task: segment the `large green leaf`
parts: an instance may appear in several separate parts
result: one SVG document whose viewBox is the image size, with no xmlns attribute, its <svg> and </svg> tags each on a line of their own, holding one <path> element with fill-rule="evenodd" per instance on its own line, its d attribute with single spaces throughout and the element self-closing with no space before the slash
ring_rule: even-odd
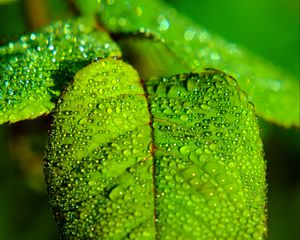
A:
<svg viewBox="0 0 300 240">
<path fill-rule="evenodd" d="M 85 66 L 96 57 L 120 56 L 121 54 L 117 46 L 106 33 L 97 31 L 83 20 L 80 19 L 76 20 L 71 20 L 59 21 L 43 28 L 40 31 L 22 36 L 18 41 L 9 43 L 8 45 L 0 47 L 0 124 L 7 121 L 13 122 L 30 118 L 34 118 L 43 114 L 48 113 L 52 110 L 57 99 L 66 83 L 71 81 L 78 70 Z"/>
<path fill-rule="evenodd" d="M 230 44 L 218 37 L 212 35 L 203 28 L 198 26 L 159 0 L 146 1 L 134 0 L 116 0 L 114 1 L 101 1 L 100 21 L 112 32 L 153 38 L 156 41 L 162 42 L 172 53 L 177 58 L 176 63 L 180 62 L 183 66 L 186 72 L 199 71 L 206 67 L 220 69 L 238 79 L 240 86 L 247 92 L 250 101 L 254 103 L 258 115 L 268 120 L 287 126 L 299 126 L 299 108 L 289 108 L 298 105 L 299 99 L 299 80 L 262 59 L 250 53 L 246 50 L 233 44 Z M 149 46 L 138 50 L 139 57 L 145 58 L 149 51 Z M 132 40 L 132 47 L 136 43 Z M 168 73 L 168 67 L 164 70 Z M 201 8 L 198 13 L 201 14 Z"/>
<path fill-rule="evenodd" d="M 45 171 L 52 205 L 63 239 L 263 239 L 266 231 L 265 193 L 265 164 L 262 153 L 262 145 L 256 120 L 252 106 L 232 78 L 216 70 L 208 70 L 201 74 L 187 74 L 141 82 L 136 72 L 127 64 L 115 59 L 104 59 L 90 65 L 77 73 L 73 84 L 61 97 L 54 111 L 54 119 L 48 144 Z"/>
</svg>

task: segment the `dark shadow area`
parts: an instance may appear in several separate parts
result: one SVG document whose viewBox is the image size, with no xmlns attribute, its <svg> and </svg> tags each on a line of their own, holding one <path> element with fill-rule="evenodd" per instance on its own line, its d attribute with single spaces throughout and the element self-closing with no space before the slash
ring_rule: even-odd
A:
<svg viewBox="0 0 300 240">
<path fill-rule="evenodd" d="M 59 64 L 59 68 L 55 70 L 52 70 L 50 76 L 52 80 L 53 78 L 54 85 L 55 86 L 51 87 L 49 92 L 53 91 L 57 92 L 58 91 L 62 91 L 64 87 L 70 83 L 72 83 L 75 75 L 77 71 L 78 71 L 92 62 L 92 58 L 91 60 L 73 61 L 61 61 Z M 52 103 L 57 101 L 57 96 L 53 94 L 53 98 L 51 99 Z"/>
<path fill-rule="evenodd" d="M 1 148 L 0 161 L 0 187 L 1 191 L 0 206 L 0 239 L 29 240 L 35 239 L 44 240 L 49 240 L 58 239 L 56 225 L 52 216 L 48 201 L 49 201 L 45 187 L 43 171 L 43 160 L 45 143 L 47 138 L 49 125 L 51 120 L 49 116 L 43 116 L 36 119 L 23 121 L 9 125 L 7 124 L 0 126 L 0 144 Z"/>
<path fill-rule="evenodd" d="M 269 228 L 269 239 L 275 240 L 288 239 L 299 239 L 299 227 L 300 223 L 299 219 L 300 207 L 300 174 L 299 176 L 300 163 L 299 159 L 300 153 L 300 129 L 284 129 L 273 125 L 269 125 L 268 136 L 264 137 L 265 158 L 267 159 L 268 200 L 268 212 L 269 218 L 268 222 Z"/>
</svg>

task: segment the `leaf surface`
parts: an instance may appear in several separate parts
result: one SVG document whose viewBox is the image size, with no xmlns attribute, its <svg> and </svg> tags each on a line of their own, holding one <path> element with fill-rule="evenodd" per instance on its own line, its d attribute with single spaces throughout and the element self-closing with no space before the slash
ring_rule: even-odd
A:
<svg viewBox="0 0 300 240">
<path fill-rule="evenodd" d="M 15 42 L 11 42 L 7 45 L 0 47 L 0 120 L 0 124 L 7 121 L 14 122 L 25 119 L 34 118 L 43 114 L 49 113 L 54 107 L 55 102 L 66 84 L 72 80 L 76 72 L 97 57 L 120 56 L 121 54 L 117 46 L 106 33 L 97 31 L 83 20 L 79 19 L 77 20 L 71 20 L 59 21 L 43 28 L 40 31 L 21 36 L 19 40 Z"/>
<path fill-rule="evenodd" d="M 54 112 L 54 119 L 48 144 L 45 170 L 52 207 L 59 224 L 61 235 L 66 239 L 262 239 L 266 231 L 265 196 L 265 163 L 263 159 L 261 139 L 252 106 L 234 80 L 222 72 L 212 70 L 199 74 L 185 74 L 142 82 L 134 69 L 120 60 L 112 59 L 104 59 L 90 65 L 78 72 L 75 77 L 74 84 L 62 95 Z"/>
<path fill-rule="evenodd" d="M 101 9 L 99 16 L 101 23 L 112 32 L 123 34 L 128 34 L 145 37 L 149 37 L 161 42 L 168 48 L 177 59 L 176 64 L 179 62 L 184 66 L 185 72 L 197 72 L 201 71 L 205 68 L 211 68 L 220 69 L 230 75 L 235 77 L 239 81 L 239 85 L 247 92 L 250 101 L 254 103 L 256 108 L 256 113 L 267 120 L 272 121 L 285 126 L 299 126 L 299 108 L 290 108 L 290 106 L 296 106 L 299 102 L 299 80 L 264 60 L 248 52 L 247 50 L 233 44 L 228 43 L 219 37 L 211 35 L 207 30 L 195 24 L 161 1 L 157 0 L 150 1 L 128 0 L 118 0 L 114 1 L 101 1 Z M 145 58 L 150 49 L 147 47 L 139 51 L 138 54 L 142 53 Z M 168 74 L 168 68 L 165 68 L 165 74 Z M 133 47 L 135 43 L 133 40 Z"/>
</svg>

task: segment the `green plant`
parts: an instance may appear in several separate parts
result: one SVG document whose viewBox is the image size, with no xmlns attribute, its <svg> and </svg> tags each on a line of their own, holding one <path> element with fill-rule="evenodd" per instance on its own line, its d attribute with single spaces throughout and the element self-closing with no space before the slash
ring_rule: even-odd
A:
<svg viewBox="0 0 300 240">
<path fill-rule="evenodd" d="M 121 52 L 117 46 L 101 28 L 94 30 L 92 19 L 59 22 L 36 33 L 25 36 L 20 41 L 1 48 L 2 63 L 3 95 L 2 121 L 13 122 L 51 112 L 63 88 L 65 92 L 59 99 L 55 110 L 53 128 L 47 149 L 48 159 L 46 170 L 52 204 L 61 228 L 61 232 L 66 238 L 77 237 L 111 236 L 142 238 L 157 236 L 166 238 L 175 236 L 213 238 L 212 233 L 221 238 L 262 238 L 265 232 L 265 195 L 264 164 L 258 130 L 254 116 L 254 111 L 243 93 L 228 74 L 233 75 L 255 105 L 257 115 L 286 126 L 299 125 L 297 109 L 289 114 L 283 111 L 286 105 L 295 102 L 298 96 L 292 80 L 279 70 L 244 51 L 217 38 L 213 37 L 159 2 L 141 3 L 134 1 L 102 3 L 99 15 L 100 21 L 120 44 L 127 57 L 145 80 L 140 82 L 134 70 L 120 60 Z M 193 226 L 188 222 L 198 215 L 205 227 Z M 162 67 L 155 63 L 157 58 L 164 59 Z M 188 211 L 177 211 L 182 204 Z M 174 75 L 185 72 L 198 72 L 202 73 Z M 150 59 L 145 57 L 146 50 L 150 50 Z M 150 77 L 159 75 L 168 76 L 160 79 Z M 20 69 L 15 68 L 21 61 L 24 67 Z M 96 57 L 96 62 L 83 68 Z M 154 194 L 150 190 L 154 182 L 155 187 Z M 125 219 L 139 218 L 126 223 Z M 208 66 L 218 70 L 205 70 Z M 156 220 L 156 209 L 158 223 L 146 219 Z M 130 214 L 122 215 L 126 209 Z M 165 219 L 169 213 L 171 220 Z M 177 26 L 173 27 L 175 19 Z"/>
</svg>

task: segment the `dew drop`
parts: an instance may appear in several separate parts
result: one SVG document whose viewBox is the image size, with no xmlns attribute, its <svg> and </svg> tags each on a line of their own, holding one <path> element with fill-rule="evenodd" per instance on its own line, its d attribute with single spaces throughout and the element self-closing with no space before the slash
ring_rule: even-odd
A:
<svg viewBox="0 0 300 240">
<path fill-rule="evenodd" d="M 118 185 L 112 189 L 109 194 L 109 198 L 113 201 L 115 201 L 119 198 L 123 196 L 124 189 L 123 188 L 121 185 Z"/>
</svg>

